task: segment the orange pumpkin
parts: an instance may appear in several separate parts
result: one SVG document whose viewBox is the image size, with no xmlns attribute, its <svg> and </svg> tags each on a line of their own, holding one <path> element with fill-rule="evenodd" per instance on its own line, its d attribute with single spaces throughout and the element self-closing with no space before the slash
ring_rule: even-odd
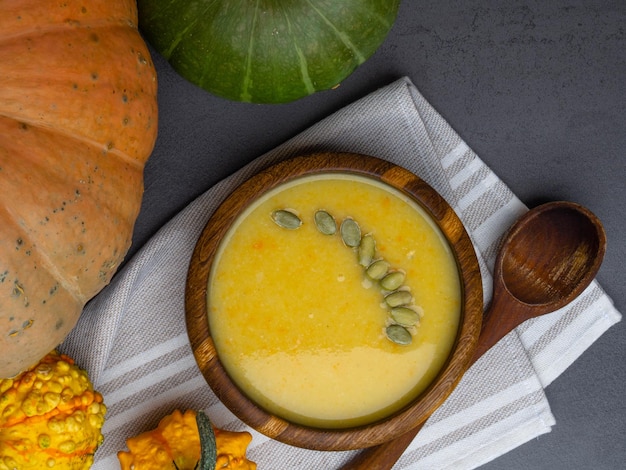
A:
<svg viewBox="0 0 626 470">
<path fill-rule="evenodd" d="M 75 324 L 85 304 L 108 283 L 128 250 L 143 191 L 143 167 L 154 146 L 157 130 L 156 73 L 147 48 L 137 29 L 136 0 L 1 0 L 0 5 L 0 192 L 2 196 L 0 213 L 0 377 L 12 377 L 38 361 L 63 340 Z"/>
</svg>

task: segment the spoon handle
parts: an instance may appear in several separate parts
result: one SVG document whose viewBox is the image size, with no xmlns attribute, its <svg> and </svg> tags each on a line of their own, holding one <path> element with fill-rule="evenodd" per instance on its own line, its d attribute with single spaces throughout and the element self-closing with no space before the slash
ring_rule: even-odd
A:
<svg viewBox="0 0 626 470">
<path fill-rule="evenodd" d="M 350 461 L 341 468 L 341 470 L 387 470 L 391 469 L 423 427 L 424 422 L 415 428 L 404 434 L 386 443 L 365 449 L 360 452 Z"/>
</svg>

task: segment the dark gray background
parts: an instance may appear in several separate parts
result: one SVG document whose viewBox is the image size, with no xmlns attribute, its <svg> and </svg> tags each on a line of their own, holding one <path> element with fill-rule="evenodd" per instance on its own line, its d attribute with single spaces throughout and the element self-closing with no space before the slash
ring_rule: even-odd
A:
<svg viewBox="0 0 626 470">
<path fill-rule="evenodd" d="M 157 229 L 203 191 L 252 160 L 331 113 L 402 76 L 409 76 L 424 96 L 478 154 L 530 207 L 546 200 L 571 200 L 587 206 L 604 222 L 609 246 L 598 278 L 620 311 L 626 311 L 625 241 L 626 224 L 626 1 L 583 1 L 579 0 L 501 1 L 403 0 L 396 24 L 378 52 L 334 91 L 322 92 L 287 105 L 252 105 L 219 99 L 181 79 L 158 54 L 152 52 L 159 76 L 160 134 L 145 171 L 145 195 L 130 254 L 135 253 Z M 626 407 L 624 397 L 626 378 L 626 328 L 622 322 L 611 329 L 546 390 L 557 423 L 553 431 L 485 465 L 483 469 L 626 469 Z"/>
</svg>

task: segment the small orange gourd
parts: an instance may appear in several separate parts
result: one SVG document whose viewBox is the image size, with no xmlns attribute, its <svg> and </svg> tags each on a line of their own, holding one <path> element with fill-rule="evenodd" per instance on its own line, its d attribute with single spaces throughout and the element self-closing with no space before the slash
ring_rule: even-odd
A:
<svg viewBox="0 0 626 470">
<path fill-rule="evenodd" d="M 75 324 L 85 304 L 108 283 L 127 252 L 143 194 L 143 167 L 154 146 L 157 130 L 156 73 L 147 48 L 137 29 L 136 0 L 1 0 L 0 6 L 0 219 L 0 378 L 12 377 L 37 362 L 64 339 Z"/>
<path fill-rule="evenodd" d="M 216 470 L 220 469 L 237 470 L 256 470 L 256 464 L 247 459 L 246 450 L 253 436 L 247 432 L 237 432 L 222 430 L 211 425 L 203 413 L 190 410 L 183 412 L 177 410 L 161 419 L 157 428 L 127 439 L 128 451 L 119 451 L 118 456 L 122 470 Z"/>
<path fill-rule="evenodd" d="M 39 470 L 43 469 L 64 470 L 85 470 L 91 467 L 95 451 L 104 439 L 100 429 L 104 422 L 106 410 L 101 394 L 94 390 L 86 372 L 75 365 L 71 358 L 53 351 L 45 356 L 39 363 L 12 379 L 0 379 L 0 469 Z"/>
</svg>

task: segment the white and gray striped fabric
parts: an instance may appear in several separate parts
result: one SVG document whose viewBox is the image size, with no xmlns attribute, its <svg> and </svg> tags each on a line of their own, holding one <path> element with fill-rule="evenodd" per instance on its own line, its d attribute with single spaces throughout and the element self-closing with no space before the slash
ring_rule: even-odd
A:
<svg viewBox="0 0 626 470">
<path fill-rule="evenodd" d="M 163 227 L 87 307 L 77 326 L 60 349 L 74 357 L 79 365 L 87 369 L 109 408 L 104 430 L 106 440 L 96 455 L 94 470 L 119 469 L 115 452 L 125 449 L 125 438 L 156 426 L 160 418 L 176 408 L 204 409 L 217 426 L 235 430 L 248 429 L 254 436 L 248 455 L 261 469 L 338 469 L 353 456 L 353 452 L 315 452 L 292 447 L 271 440 L 247 428 L 218 401 L 205 382 L 194 361 L 185 330 L 184 293 L 187 268 L 195 243 L 208 218 L 231 190 L 260 169 L 288 157 L 317 150 L 355 152 L 377 156 L 408 168 L 438 190 L 455 209 L 471 235 L 479 256 L 484 279 L 486 304 L 491 297 L 491 270 L 499 237 L 527 209 L 425 100 L 408 78 L 401 79 L 342 109 L 208 190 Z M 400 469 L 472 469 L 549 430 L 555 422 L 542 389 L 568 367 L 583 351 L 621 317 L 599 285 L 593 283 L 572 306 L 523 325 L 483 356 L 467 373 L 448 401 L 432 416 L 395 468 Z"/>
</svg>

